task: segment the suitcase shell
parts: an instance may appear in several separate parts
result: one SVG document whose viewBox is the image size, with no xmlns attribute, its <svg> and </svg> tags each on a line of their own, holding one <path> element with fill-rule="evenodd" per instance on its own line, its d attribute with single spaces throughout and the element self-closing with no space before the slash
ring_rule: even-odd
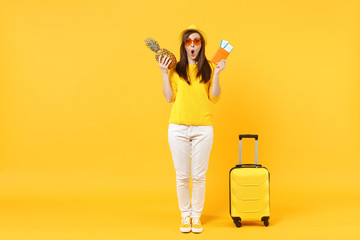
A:
<svg viewBox="0 0 360 240">
<path fill-rule="evenodd" d="M 270 206 L 269 202 L 270 198 L 269 190 L 270 178 L 270 174 L 267 168 L 257 164 L 257 135 L 240 135 L 240 150 L 241 148 L 241 139 L 245 136 L 248 138 L 253 137 L 255 138 L 256 144 L 255 164 L 241 164 L 241 149 L 240 152 L 240 164 L 230 170 L 229 176 L 230 210 L 230 214 L 236 226 L 240 228 L 242 220 L 249 221 L 257 221 L 255 220 L 263 221 L 265 226 L 269 226 L 270 210 Z"/>
</svg>

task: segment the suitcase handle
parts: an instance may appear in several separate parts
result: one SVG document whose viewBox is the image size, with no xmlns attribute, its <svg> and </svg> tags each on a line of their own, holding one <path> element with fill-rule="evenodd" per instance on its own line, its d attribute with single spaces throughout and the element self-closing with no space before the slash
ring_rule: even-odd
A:
<svg viewBox="0 0 360 240">
<path fill-rule="evenodd" d="M 242 140 L 242 138 L 255 138 L 255 140 L 258 140 L 258 135 L 244 134 L 246 135 L 242 134 L 240 135 L 239 136 L 239 140 Z"/>
<path fill-rule="evenodd" d="M 242 165 L 242 138 L 255 138 L 255 165 L 258 165 L 258 135 L 246 134 L 240 134 L 239 137 L 239 165 Z"/>
<path fill-rule="evenodd" d="M 257 168 L 262 167 L 262 165 L 256 164 L 242 164 L 240 165 L 236 165 L 237 168 Z"/>
</svg>

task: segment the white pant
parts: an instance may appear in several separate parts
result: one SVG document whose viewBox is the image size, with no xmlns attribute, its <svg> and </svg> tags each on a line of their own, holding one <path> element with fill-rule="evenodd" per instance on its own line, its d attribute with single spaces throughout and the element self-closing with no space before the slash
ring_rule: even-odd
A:
<svg viewBox="0 0 360 240">
<path fill-rule="evenodd" d="M 195 217 L 200 217 L 203 209 L 205 197 L 205 187 L 206 173 L 208 166 L 210 153 L 213 141 L 213 126 L 193 126 L 174 124 L 169 124 L 168 135 L 169 144 L 176 172 L 177 192 L 179 206 L 182 217 L 188 216 Z M 191 174 L 193 183 L 192 202 L 190 199 L 190 190 L 189 185 Z"/>
</svg>

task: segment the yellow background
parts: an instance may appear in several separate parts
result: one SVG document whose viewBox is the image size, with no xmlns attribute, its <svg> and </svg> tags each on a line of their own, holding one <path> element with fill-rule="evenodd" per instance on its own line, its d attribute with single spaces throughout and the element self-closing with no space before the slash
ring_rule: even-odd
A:
<svg viewBox="0 0 360 240">
<path fill-rule="evenodd" d="M 8 1 L 0 1 L 0 239 L 12 239 L 229 239 L 360 239 L 359 225 L 360 207 L 360 149 L 360 81 L 360 6 L 359 1 L 344 0 L 206 1 Z M 205 230 L 201 235 L 181 234 L 178 229 L 180 219 L 176 195 L 175 175 L 167 139 L 168 120 L 171 107 L 163 98 L 161 75 L 153 53 L 144 46 L 144 38 L 152 36 L 179 58 L 178 33 L 191 24 L 195 24 L 206 32 L 208 39 L 206 54 L 210 60 L 223 38 L 235 46 L 228 59 L 226 69 L 220 75 L 222 98 L 213 107 L 215 117 L 214 142 L 207 178 L 206 202 L 202 218 Z M 229 216 L 228 195 L 228 172 L 238 161 L 238 133 L 259 133 L 259 161 L 271 171 L 271 212 L 270 225 L 268 229 L 259 223 L 246 223 L 238 230 Z M 253 141 L 249 140 L 244 143 L 244 162 L 251 162 L 254 156 Z"/>
</svg>

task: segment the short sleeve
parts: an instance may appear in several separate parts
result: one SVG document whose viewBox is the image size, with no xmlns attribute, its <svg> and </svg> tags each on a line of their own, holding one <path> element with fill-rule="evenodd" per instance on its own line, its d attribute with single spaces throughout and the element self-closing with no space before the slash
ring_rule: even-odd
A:
<svg viewBox="0 0 360 240">
<path fill-rule="evenodd" d="M 212 71 L 210 81 L 210 85 L 208 94 L 209 98 L 209 100 L 213 102 L 213 103 L 217 103 L 219 100 L 221 95 L 221 91 L 220 94 L 216 97 L 214 97 L 211 92 L 212 92 L 213 84 L 214 71 L 216 66 L 216 65 L 210 62 L 209 63 L 211 66 Z"/>
<path fill-rule="evenodd" d="M 175 76 L 176 74 L 173 69 L 169 71 L 169 79 L 171 87 L 173 92 L 173 96 L 172 97 L 171 102 L 174 102 L 176 98 L 177 90 L 176 76 Z"/>
</svg>

